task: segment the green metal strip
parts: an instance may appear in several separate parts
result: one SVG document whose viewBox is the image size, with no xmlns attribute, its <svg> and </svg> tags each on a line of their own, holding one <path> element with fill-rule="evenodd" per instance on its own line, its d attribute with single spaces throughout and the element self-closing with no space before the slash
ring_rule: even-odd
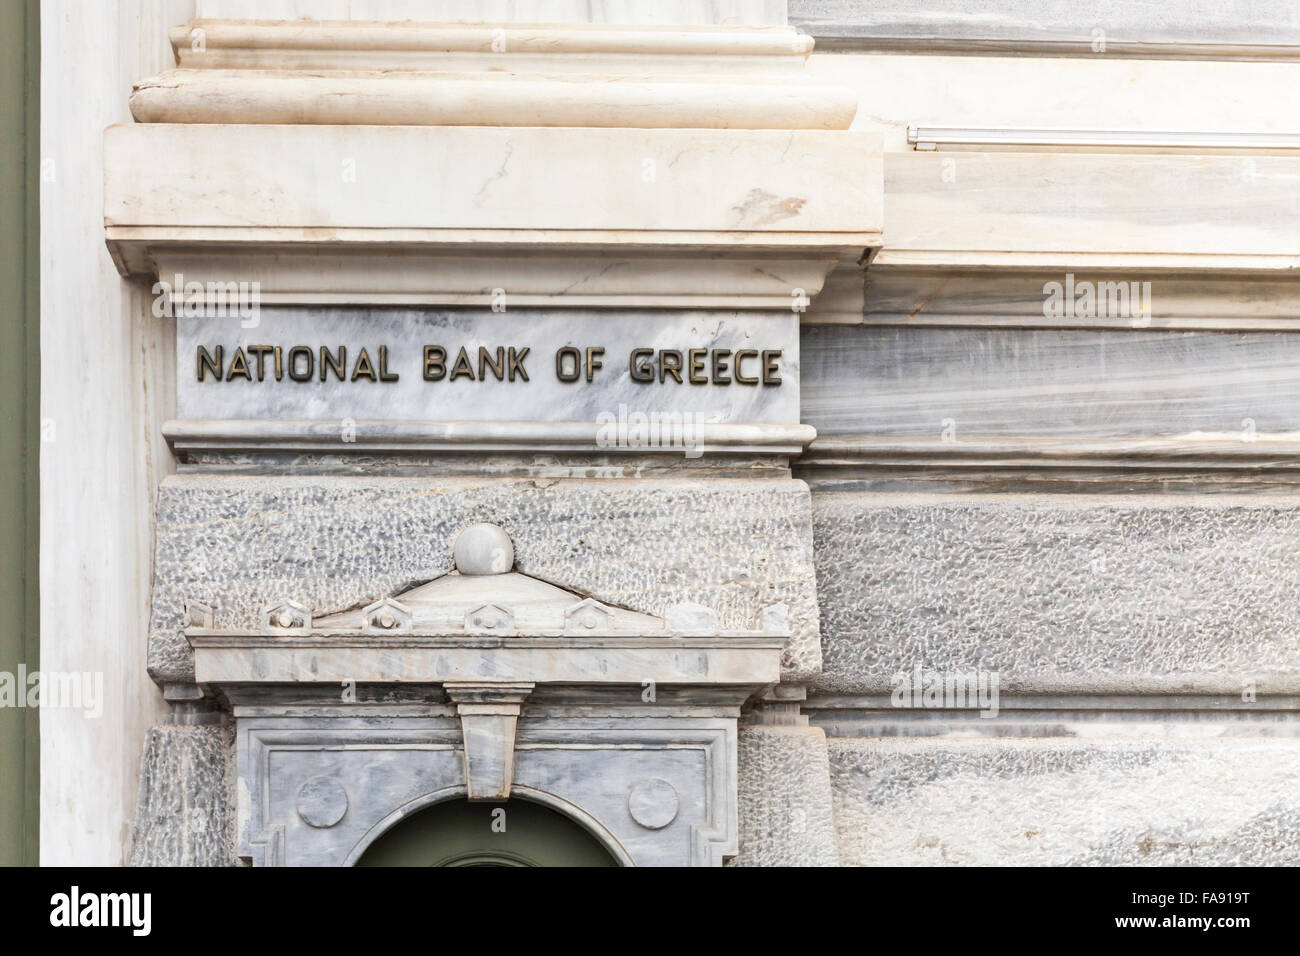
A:
<svg viewBox="0 0 1300 956">
<path fill-rule="evenodd" d="M 39 668 L 39 459 L 40 453 L 39 142 L 39 1 L 0 3 L 0 215 L 0 680 L 9 679 L 11 691 L 0 708 L 0 864 L 35 865 L 39 862 L 39 717 L 36 709 L 25 707 L 25 688 L 13 687 L 21 665 L 29 674 Z"/>
</svg>

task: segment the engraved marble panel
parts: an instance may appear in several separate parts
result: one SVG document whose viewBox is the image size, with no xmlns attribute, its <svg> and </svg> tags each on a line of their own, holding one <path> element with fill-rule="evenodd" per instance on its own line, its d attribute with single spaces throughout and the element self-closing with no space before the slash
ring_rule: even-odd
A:
<svg viewBox="0 0 1300 956">
<path fill-rule="evenodd" d="M 664 411 L 689 412 L 704 422 L 798 423 L 798 317 L 795 313 L 743 316 L 733 312 L 690 312 L 667 314 L 516 310 L 496 314 L 486 310 L 316 309 L 260 308 L 253 328 L 237 317 L 177 318 L 178 416 L 189 419 L 400 419 L 454 421 L 605 421 L 600 416 Z M 248 353 L 249 377 L 229 378 L 237 347 L 280 346 L 280 377 L 277 381 L 274 353 L 263 355 L 260 381 L 258 358 Z M 654 382 L 636 383 L 629 368 L 634 348 L 655 350 L 637 361 L 653 365 Z M 445 348 L 440 380 L 425 380 L 425 345 Z M 720 375 L 713 375 L 713 351 L 701 354 L 696 377 L 710 380 L 703 385 L 690 382 L 690 349 L 729 350 L 730 356 L 717 355 Z M 659 382 L 659 350 L 681 351 L 680 383 L 667 369 Z M 398 379 L 381 383 L 355 369 L 363 347 L 376 380 L 381 374 L 380 346 L 385 347 L 386 371 Z M 223 381 L 208 367 L 199 381 L 199 347 L 214 358 L 220 345 Z M 337 361 L 340 346 L 347 347 L 343 382 L 332 367 L 322 369 L 322 347 Z M 763 384 L 763 352 L 781 351 L 773 360 L 781 383 Z M 756 384 L 736 382 L 734 352 L 753 349 L 743 360 L 741 374 Z M 454 374 L 460 348 L 464 347 L 472 377 Z M 510 349 L 525 372 L 510 379 Z M 557 349 L 577 349 L 565 355 L 562 370 L 557 370 Z M 297 353 L 291 370 L 289 350 L 299 345 L 310 351 Z M 487 349 L 487 363 L 480 362 L 480 347 Z"/>
</svg>

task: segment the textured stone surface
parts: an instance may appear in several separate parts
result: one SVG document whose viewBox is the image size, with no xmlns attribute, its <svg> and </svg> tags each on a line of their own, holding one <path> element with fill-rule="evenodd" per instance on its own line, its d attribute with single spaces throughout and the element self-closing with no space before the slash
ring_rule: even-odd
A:
<svg viewBox="0 0 1300 956">
<path fill-rule="evenodd" d="M 943 671 L 997 670 L 1003 691 L 1194 692 L 1239 694 L 1252 681 L 1258 693 L 1296 693 L 1300 686 L 1300 500 L 1297 496 L 1199 498 L 1195 500 L 1152 496 L 898 495 L 819 491 L 814 496 L 814 528 L 824 661 L 818 688 L 835 693 L 877 693 L 891 689 L 890 675 L 916 666 Z"/>
<path fill-rule="evenodd" d="M 145 744 L 132 862 L 133 866 L 224 866 L 237 864 L 234 845 L 235 810 L 234 773 L 232 758 L 233 734 L 228 723 L 197 726 L 160 726 L 149 730 Z"/>
<path fill-rule="evenodd" d="M 752 726 L 740 728 L 738 746 L 740 829 L 740 852 L 732 864 L 744 866 L 829 866 L 837 863 L 831 808 L 826 742 L 821 728 L 776 726 Z"/>
<path fill-rule="evenodd" d="M 942 740 L 831 738 L 828 743 L 833 787 L 835 829 L 841 862 L 847 865 L 1297 865 L 1300 861 L 1300 742 L 1295 739 L 1071 740 Z"/>
<path fill-rule="evenodd" d="M 149 673 L 164 683 L 193 679 L 192 654 L 182 634 L 184 602 L 195 599 L 213 605 L 218 628 L 255 628 L 261 607 L 287 599 L 298 600 L 319 616 L 365 605 L 450 571 L 455 533 L 474 521 L 501 524 L 514 541 L 517 570 L 609 603 L 661 616 L 674 604 L 693 601 L 716 610 L 721 628 L 755 628 L 764 607 L 787 603 L 793 637 L 784 660 L 785 680 L 808 679 L 820 665 L 807 486 L 801 482 L 774 479 L 642 480 L 511 480 L 439 478 L 194 476 L 170 478 L 159 491 Z"/>
</svg>

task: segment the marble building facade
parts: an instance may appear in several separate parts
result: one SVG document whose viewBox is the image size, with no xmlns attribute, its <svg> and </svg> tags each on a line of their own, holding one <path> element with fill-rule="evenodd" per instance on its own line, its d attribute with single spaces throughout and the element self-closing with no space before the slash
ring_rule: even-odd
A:
<svg viewBox="0 0 1300 956">
<path fill-rule="evenodd" d="M 531 801 L 577 824 L 619 865 L 1282 864 L 1300 861 L 1297 468 L 1300 145 L 1295 123 L 1300 26 L 1282 4 L 1220 4 L 1195 24 L 1113 3 L 1038 11 L 1013 0 L 978 18 L 969 3 L 705 2 L 576 4 L 134 0 L 101 28 L 129 58 L 80 60 L 56 97 L 103 88 L 83 114 L 48 124 L 42 150 L 69 172 L 42 215 L 72 217 L 47 237 L 46 351 L 130 399 L 125 409 L 73 409 L 51 357 L 44 402 L 90 444 L 45 451 L 45 591 L 43 667 L 109 653 L 110 697 L 99 725 L 42 714 L 44 859 L 146 865 L 352 865 L 404 821 L 453 802 Z M 79 563 L 56 529 L 96 511 L 107 563 Z M 56 19 L 45 42 L 80 50 L 95 30 Z M 102 441 L 108 475 L 72 482 Z M 94 261 L 94 291 L 59 278 Z"/>
</svg>

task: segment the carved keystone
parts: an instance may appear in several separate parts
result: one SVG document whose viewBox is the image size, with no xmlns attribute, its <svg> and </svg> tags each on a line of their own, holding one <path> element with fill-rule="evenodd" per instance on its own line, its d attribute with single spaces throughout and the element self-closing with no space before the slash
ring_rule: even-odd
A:
<svg viewBox="0 0 1300 956">
<path fill-rule="evenodd" d="M 515 734 L 522 703 L 536 685 L 523 682 L 448 682 L 444 686 L 449 699 L 456 704 L 461 723 L 467 796 L 470 801 L 498 801 L 508 799 L 512 787 Z"/>
</svg>

